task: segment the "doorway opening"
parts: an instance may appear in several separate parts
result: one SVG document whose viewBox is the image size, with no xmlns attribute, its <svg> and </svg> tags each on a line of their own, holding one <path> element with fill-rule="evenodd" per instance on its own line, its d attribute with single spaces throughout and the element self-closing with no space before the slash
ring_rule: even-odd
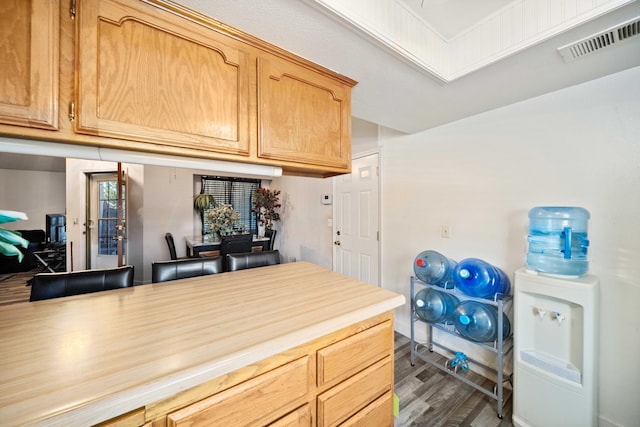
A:
<svg viewBox="0 0 640 427">
<path fill-rule="evenodd" d="M 119 171 L 95 173 L 88 174 L 86 193 L 86 221 L 85 225 L 86 245 L 86 268 L 90 269 L 115 267 L 125 265 L 127 252 L 126 247 L 126 187 L 123 173 L 119 164 Z"/>
</svg>

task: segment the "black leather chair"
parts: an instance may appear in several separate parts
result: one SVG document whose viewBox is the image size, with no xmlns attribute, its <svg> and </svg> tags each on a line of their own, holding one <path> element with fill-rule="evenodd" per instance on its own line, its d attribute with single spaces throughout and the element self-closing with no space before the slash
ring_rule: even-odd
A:
<svg viewBox="0 0 640 427">
<path fill-rule="evenodd" d="M 265 231 L 265 237 L 267 237 L 270 239 L 268 245 L 268 249 L 266 249 L 270 251 L 274 250 L 274 243 L 277 232 L 277 230 L 267 229 Z"/>
<path fill-rule="evenodd" d="M 34 275 L 31 287 L 30 301 L 35 301 L 102 291 L 133 286 L 134 274 L 134 266 L 122 266 L 124 267 L 57 273 L 41 273 Z"/>
<path fill-rule="evenodd" d="M 246 253 L 252 251 L 253 242 L 253 236 L 250 234 L 242 234 L 236 235 L 222 236 L 221 240 L 220 249 L 220 255 L 223 259 L 224 266 L 226 271 L 228 271 L 226 260 L 228 254 L 237 253 Z"/>
<path fill-rule="evenodd" d="M 222 257 L 217 257 L 184 259 L 178 260 L 152 262 L 152 283 L 156 283 L 192 277 L 221 273 L 223 269 Z"/>
<path fill-rule="evenodd" d="M 172 233 L 169 232 L 165 234 L 165 239 L 167 243 L 169 249 L 170 255 L 171 260 L 184 259 L 189 259 L 189 257 L 182 257 L 178 258 L 177 255 L 175 244 L 172 234 Z"/>
<path fill-rule="evenodd" d="M 227 254 L 227 261 L 228 271 L 234 271 L 271 265 L 280 264 L 279 251 L 276 250 L 272 251 L 264 251 Z"/>
</svg>

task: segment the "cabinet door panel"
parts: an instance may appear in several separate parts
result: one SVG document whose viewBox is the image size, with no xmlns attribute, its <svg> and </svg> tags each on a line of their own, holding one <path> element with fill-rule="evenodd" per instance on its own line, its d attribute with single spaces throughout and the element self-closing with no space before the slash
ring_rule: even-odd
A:
<svg viewBox="0 0 640 427">
<path fill-rule="evenodd" d="M 389 357 L 384 360 L 375 364 L 351 378 L 341 383 L 318 396 L 317 403 L 318 419 L 318 427 L 324 427 L 337 426 L 369 405 L 383 395 L 391 391 L 393 382 L 393 360 Z M 392 416 L 392 407 L 388 405 L 389 413 Z"/>
<path fill-rule="evenodd" d="M 0 123 L 48 129 L 58 129 L 59 25 L 59 2 L 48 0 L 3 0 L 0 10 Z"/>
<path fill-rule="evenodd" d="M 351 88 L 303 67 L 281 61 L 274 58 L 258 58 L 258 128 L 259 132 L 258 149 L 258 157 L 340 168 L 349 168 L 351 159 L 350 122 L 350 100 Z"/>
<path fill-rule="evenodd" d="M 169 427 L 189 427 L 214 425 L 229 426 L 249 426 L 260 422 L 264 425 L 277 418 L 280 414 L 285 413 L 288 407 L 305 398 L 309 391 L 309 357 L 303 357 L 203 400 L 168 415 L 167 419 Z"/>
<path fill-rule="evenodd" d="M 115 0 L 100 1 L 90 0 L 82 3 L 79 26 L 78 109 L 76 132 L 161 143 L 165 145 L 249 155 L 249 57 L 231 39 L 151 6 Z"/>
</svg>

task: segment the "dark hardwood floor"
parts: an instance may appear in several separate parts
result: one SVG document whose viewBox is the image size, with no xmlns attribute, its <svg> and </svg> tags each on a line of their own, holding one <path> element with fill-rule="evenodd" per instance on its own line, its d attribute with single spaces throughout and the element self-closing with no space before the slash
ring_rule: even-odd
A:
<svg viewBox="0 0 640 427">
<path fill-rule="evenodd" d="M 37 271 L 23 272 L 0 274 L 0 306 L 29 301 L 30 293 L 30 288 L 27 284 L 27 281 L 30 280 Z"/>
<path fill-rule="evenodd" d="M 410 339 L 396 332 L 395 337 L 395 393 L 399 396 L 400 406 L 399 417 L 395 419 L 395 427 L 435 427 L 439 426 L 512 427 L 511 418 L 512 399 L 507 400 L 502 421 L 497 416 L 496 401 L 437 368 L 418 359 L 413 367 L 410 363 Z M 0 274 L 0 306 L 29 301 L 30 287 L 26 284 L 36 271 L 23 273 Z M 467 372 L 468 377 L 476 382 L 483 381 L 490 386 L 491 382 L 472 372 Z M 441 364 L 446 359 L 441 356 Z"/>
<path fill-rule="evenodd" d="M 434 427 L 439 426 L 512 427 L 511 419 L 512 399 L 510 398 L 505 405 L 503 419 L 497 417 L 496 401 L 470 386 L 426 362 L 417 359 L 414 367 L 410 363 L 410 339 L 396 332 L 395 337 L 395 392 L 398 396 L 400 404 L 399 416 L 395 421 L 395 427 Z M 487 387 L 492 387 L 492 382 L 469 370 L 465 375 L 474 382 L 479 382 Z M 440 362 L 444 364 L 446 357 L 440 356 Z"/>
</svg>

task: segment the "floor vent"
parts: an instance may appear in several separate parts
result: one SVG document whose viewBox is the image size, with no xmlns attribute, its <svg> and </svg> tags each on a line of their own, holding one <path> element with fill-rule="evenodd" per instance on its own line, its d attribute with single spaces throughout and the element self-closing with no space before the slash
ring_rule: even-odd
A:
<svg viewBox="0 0 640 427">
<path fill-rule="evenodd" d="M 607 47 L 640 35 L 640 16 L 588 37 L 561 47 L 557 49 L 567 63 L 581 57 L 590 54 Z"/>
</svg>

